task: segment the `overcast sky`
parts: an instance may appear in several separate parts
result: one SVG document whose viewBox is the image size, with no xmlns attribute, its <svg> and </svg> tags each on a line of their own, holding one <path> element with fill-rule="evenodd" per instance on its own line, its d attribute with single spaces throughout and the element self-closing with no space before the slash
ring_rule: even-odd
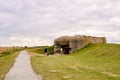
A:
<svg viewBox="0 0 120 80">
<path fill-rule="evenodd" d="M 35 46 L 48 45 L 53 44 L 53 40 L 58 37 L 65 35 L 81 35 L 100 36 L 104 36 L 106 37 L 108 42 L 111 43 L 120 43 L 120 0 L 0 0 L 0 46 L 26 46 L 24 45 L 31 46 Z"/>
</svg>

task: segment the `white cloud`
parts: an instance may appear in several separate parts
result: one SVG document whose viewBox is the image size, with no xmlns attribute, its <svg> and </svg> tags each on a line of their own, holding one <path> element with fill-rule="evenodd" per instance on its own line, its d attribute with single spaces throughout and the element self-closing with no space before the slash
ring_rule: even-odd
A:
<svg viewBox="0 0 120 80">
<path fill-rule="evenodd" d="M 2 41 L 5 39 L 7 39 L 9 43 L 8 44 L 6 40 L 6 46 L 7 44 L 16 45 L 39 45 L 48 44 L 52 42 L 53 42 L 54 38 L 64 35 L 86 35 L 101 36 L 105 36 L 107 37 L 109 42 L 120 42 L 120 37 L 119 39 L 120 31 L 120 10 L 119 12 L 120 6 L 120 0 L 115 0 L 117 1 L 111 0 L 9 0 L 0 0 L 0 36 L 4 36 L 5 37 L 0 37 L 3 39 L 0 44 L 2 45 Z M 16 35 L 11 35 L 13 34 L 18 34 Z M 21 37 L 20 35 L 25 35 Z M 17 35 L 20 34 L 19 36 Z M 23 43 L 26 42 L 25 44 Z"/>
<path fill-rule="evenodd" d="M 1 40 L 0 41 L 1 46 L 43 46 L 41 45 L 45 46 L 48 45 L 52 45 L 52 42 L 46 39 L 37 37 L 35 36 L 30 36 L 28 35 L 29 36 L 25 35 L 16 34 L 18 35 L 14 34 L 16 35 L 10 35 L 12 36 L 5 38 L 7 37 L 0 37 L 1 38 L 3 39 Z M 7 43 L 6 44 L 6 42 L 7 42 Z"/>
</svg>

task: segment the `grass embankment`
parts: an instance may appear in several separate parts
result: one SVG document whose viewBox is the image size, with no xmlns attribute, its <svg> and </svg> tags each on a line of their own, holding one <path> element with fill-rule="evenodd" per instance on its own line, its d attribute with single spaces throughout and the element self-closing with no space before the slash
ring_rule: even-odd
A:
<svg viewBox="0 0 120 80">
<path fill-rule="evenodd" d="M 50 46 L 46 47 L 34 48 L 27 49 L 28 53 L 29 52 L 40 54 L 44 54 L 44 49 L 47 48 L 49 52 L 53 52 L 54 48 L 53 46 Z"/>
<path fill-rule="evenodd" d="M 18 51 L 22 49 L 11 49 L 7 50 L 3 52 L 0 53 L 0 80 L 3 80 L 5 76 L 5 75 L 9 70 L 12 66 L 14 62 L 15 59 L 19 53 L 20 52 Z"/>
<path fill-rule="evenodd" d="M 89 45 L 82 49 L 78 51 L 77 51 L 73 54 L 62 56 L 43 56 L 39 57 L 33 56 L 31 59 L 33 68 L 37 74 L 39 74 L 43 76 L 43 80 L 120 80 L 120 45 L 118 44 L 97 44 L 95 45 Z"/>
</svg>

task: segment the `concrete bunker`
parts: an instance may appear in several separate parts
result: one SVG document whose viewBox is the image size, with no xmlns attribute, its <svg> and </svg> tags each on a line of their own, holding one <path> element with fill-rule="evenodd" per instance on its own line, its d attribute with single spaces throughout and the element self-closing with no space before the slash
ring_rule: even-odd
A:
<svg viewBox="0 0 120 80">
<path fill-rule="evenodd" d="M 65 54 L 69 54 L 70 52 L 69 37 L 66 38 L 60 38 L 55 40 L 54 43 L 54 51 L 57 53 Z M 63 39 L 64 39 L 64 40 L 63 41 Z"/>
<path fill-rule="evenodd" d="M 58 38 L 54 40 L 54 51 L 55 53 L 68 54 L 75 52 L 75 51 L 84 47 L 88 44 L 91 43 L 95 44 L 100 43 L 106 43 L 106 38 L 104 37 L 99 37 L 85 36 L 78 35 L 76 36 L 63 36 Z"/>
</svg>

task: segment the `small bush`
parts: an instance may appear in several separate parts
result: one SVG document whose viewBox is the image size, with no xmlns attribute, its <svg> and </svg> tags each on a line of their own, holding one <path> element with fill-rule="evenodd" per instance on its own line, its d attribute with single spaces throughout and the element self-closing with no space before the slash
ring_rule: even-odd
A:
<svg viewBox="0 0 120 80">
<path fill-rule="evenodd" d="M 5 51 L 5 52 L 0 53 L 0 57 L 2 57 L 10 54 L 10 52 L 9 51 Z"/>
</svg>

